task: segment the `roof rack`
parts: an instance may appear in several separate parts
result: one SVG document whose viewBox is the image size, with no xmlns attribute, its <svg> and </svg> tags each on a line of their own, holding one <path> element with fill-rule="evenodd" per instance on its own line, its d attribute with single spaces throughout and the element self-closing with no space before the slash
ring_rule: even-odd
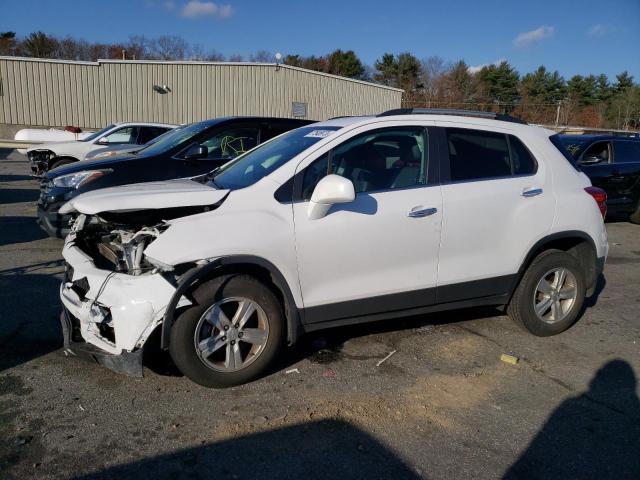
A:
<svg viewBox="0 0 640 480">
<path fill-rule="evenodd" d="M 377 115 L 377 117 L 393 116 L 398 115 L 426 114 L 433 115 L 450 115 L 470 117 L 483 118 L 522 124 L 527 124 L 524 120 L 510 115 L 482 111 L 453 109 L 441 109 L 419 108 L 401 108 L 386 111 Z"/>
</svg>

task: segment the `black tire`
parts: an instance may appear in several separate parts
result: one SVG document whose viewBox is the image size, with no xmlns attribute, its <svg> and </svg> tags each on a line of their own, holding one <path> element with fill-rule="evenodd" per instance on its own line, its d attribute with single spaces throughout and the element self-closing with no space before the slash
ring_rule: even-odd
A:
<svg viewBox="0 0 640 480">
<path fill-rule="evenodd" d="M 76 160 L 69 158 L 61 158 L 63 159 L 54 160 L 51 164 L 48 170 L 52 170 L 58 167 L 69 164 L 74 163 L 75 163 Z"/>
<path fill-rule="evenodd" d="M 555 250 L 549 250 L 538 255 L 527 269 L 521 279 L 507 308 L 508 315 L 515 321 L 523 326 L 534 335 L 542 337 L 556 335 L 570 328 L 577 320 L 582 310 L 586 294 L 586 281 L 583 269 L 575 257 L 563 251 Z M 563 267 L 571 272 L 575 280 L 576 296 L 575 300 L 568 310 L 564 313 L 565 317 L 555 323 L 549 323 L 539 318 L 534 309 L 534 301 L 537 285 L 550 270 Z"/>
<path fill-rule="evenodd" d="M 285 329 L 285 321 L 281 306 L 272 290 L 252 276 L 241 274 L 218 277 L 198 286 L 193 293 L 194 304 L 179 315 L 171 330 L 169 351 L 174 362 L 183 374 L 196 383 L 209 388 L 224 388 L 246 383 L 259 377 L 274 360 L 283 344 Z M 233 297 L 244 297 L 256 303 L 262 308 L 268 323 L 268 335 L 266 343 L 257 357 L 244 368 L 234 371 L 224 372 L 215 370 L 206 364 L 197 353 L 194 339 L 200 319 L 211 306 L 218 301 Z"/>
<path fill-rule="evenodd" d="M 632 213 L 629 217 L 630 222 L 636 224 L 640 224 L 640 203 L 639 203 L 634 213 Z"/>
</svg>

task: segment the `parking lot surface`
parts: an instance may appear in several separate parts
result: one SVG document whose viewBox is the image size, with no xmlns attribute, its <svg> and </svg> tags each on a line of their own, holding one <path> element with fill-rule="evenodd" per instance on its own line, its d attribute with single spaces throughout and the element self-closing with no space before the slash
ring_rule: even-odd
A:
<svg viewBox="0 0 640 480">
<path fill-rule="evenodd" d="M 533 337 L 496 309 L 473 309 L 344 328 L 306 337 L 299 345 L 289 349 L 266 377 L 247 385 L 224 390 L 207 390 L 178 375 L 165 358 L 153 356 L 142 379 L 123 376 L 63 354 L 57 294 L 62 271 L 61 240 L 48 238 L 35 223 L 38 182 L 29 177 L 25 156 L 6 150 L 0 151 L 0 392 L 0 478 L 218 478 L 222 479 L 291 478 L 394 478 L 460 479 L 465 478 L 640 478 L 640 245 L 640 227 L 623 221 L 608 222 L 610 253 L 603 280 L 579 322 L 566 333 L 550 338 Z M 500 360 L 503 353 L 520 358 L 515 365 Z"/>
</svg>

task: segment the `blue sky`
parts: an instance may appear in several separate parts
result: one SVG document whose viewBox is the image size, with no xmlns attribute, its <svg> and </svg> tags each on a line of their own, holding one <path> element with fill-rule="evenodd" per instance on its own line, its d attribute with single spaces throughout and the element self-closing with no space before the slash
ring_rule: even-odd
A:
<svg viewBox="0 0 640 480">
<path fill-rule="evenodd" d="M 154 37 L 164 34 L 173 34 L 227 55 L 237 53 L 245 55 L 263 49 L 275 52 L 321 55 L 337 48 L 352 49 L 370 65 L 385 52 L 409 51 L 420 58 L 436 54 L 451 62 L 462 58 L 473 67 L 506 59 L 522 73 L 530 71 L 543 64 L 569 78 L 572 74 L 604 73 L 613 78 L 616 73 L 627 70 L 640 81 L 640 0 L 529 0 L 449 0 L 445 1 L 415 0 L 268 1 L 232 0 L 120 0 L 101 1 L 48 0 L 0 0 L 0 31 L 12 30 L 23 36 L 33 31 L 40 30 L 60 36 L 69 35 L 91 41 L 124 41 L 132 34 Z"/>
</svg>

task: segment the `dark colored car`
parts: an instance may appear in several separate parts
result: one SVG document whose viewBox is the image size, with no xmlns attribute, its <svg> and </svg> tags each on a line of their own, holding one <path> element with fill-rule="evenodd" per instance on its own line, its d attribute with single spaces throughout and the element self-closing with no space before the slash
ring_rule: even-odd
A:
<svg viewBox="0 0 640 480">
<path fill-rule="evenodd" d="M 225 117 L 178 127 L 155 142 L 131 154 L 98 160 L 78 162 L 51 170 L 44 175 L 37 207 L 39 224 L 51 236 L 65 237 L 68 232 L 70 217 L 58 213 L 59 208 L 73 197 L 92 190 L 121 185 L 196 176 L 209 172 L 257 145 L 287 131 L 312 123 L 312 121 L 280 118 L 252 117 Z"/>
<path fill-rule="evenodd" d="M 593 185 L 605 190 L 607 194 L 607 208 L 610 213 L 628 215 L 632 222 L 640 225 L 640 138 L 636 137 L 593 135 L 560 135 L 559 137 L 566 148 L 573 156 L 579 168 L 590 178 Z"/>
</svg>

